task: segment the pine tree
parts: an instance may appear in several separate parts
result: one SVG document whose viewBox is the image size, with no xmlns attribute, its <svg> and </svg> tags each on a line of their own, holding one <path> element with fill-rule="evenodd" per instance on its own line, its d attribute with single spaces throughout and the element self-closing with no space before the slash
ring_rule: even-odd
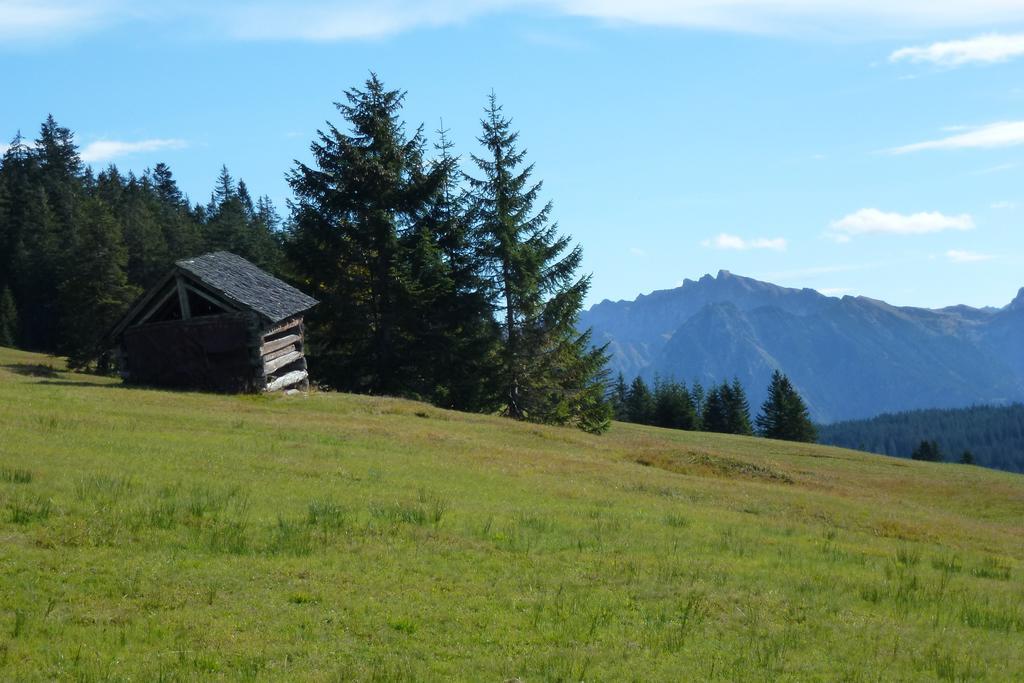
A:
<svg viewBox="0 0 1024 683">
<path fill-rule="evenodd" d="M 156 198 L 158 221 L 161 226 L 170 261 L 199 255 L 203 247 L 203 239 L 201 225 L 202 221 L 196 220 L 189 208 L 188 202 L 180 190 L 169 167 L 163 163 L 158 163 L 149 175 L 149 183 L 152 188 Z"/>
<path fill-rule="evenodd" d="M 0 346 L 12 347 L 16 346 L 18 323 L 18 316 L 16 304 L 12 293 L 9 287 L 5 286 L 0 291 Z"/>
<path fill-rule="evenodd" d="M 975 464 L 975 458 L 973 454 L 970 450 L 964 450 L 960 458 L 959 462 L 962 464 L 967 464 L 971 465 Z"/>
<path fill-rule="evenodd" d="M 440 180 L 415 220 L 415 227 L 403 240 L 409 255 L 411 270 L 408 280 L 415 288 L 413 295 L 416 305 L 407 311 L 406 326 L 417 340 L 412 350 L 420 356 L 413 364 L 422 370 L 423 392 L 436 404 L 462 410 L 491 411 L 499 407 L 496 383 L 498 331 L 491 313 L 484 267 L 468 213 L 466 195 L 459 185 L 460 175 L 458 161 L 444 128 L 438 131 L 437 156 L 429 166 Z"/>
<path fill-rule="evenodd" d="M 705 389 L 699 381 L 695 380 L 692 385 L 690 392 L 694 407 L 697 423 L 696 429 L 700 430 L 704 430 L 704 414 L 706 411 L 706 401 L 707 397 Z"/>
<path fill-rule="evenodd" d="M 653 424 L 661 427 L 686 430 L 695 430 L 697 423 L 696 416 L 693 406 L 692 398 L 685 385 L 672 380 L 664 380 L 658 379 L 655 383 L 654 393 Z"/>
<path fill-rule="evenodd" d="M 79 256 L 67 266 L 67 278 L 60 285 L 60 300 L 62 307 L 62 334 L 58 350 L 68 356 L 68 367 L 75 369 L 86 367 L 93 360 L 99 359 L 102 366 L 105 351 L 101 346 L 102 338 L 140 291 L 129 284 L 125 273 L 128 257 L 121 236 L 119 227 L 109 209 L 100 200 L 93 198 L 84 201 L 80 209 L 78 236 L 72 250 Z"/>
<path fill-rule="evenodd" d="M 912 453 L 911 458 L 914 460 L 934 462 L 939 462 L 943 460 L 940 448 L 937 442 L 933 440 L 922 440 Z"/>
<path fill-rule="evenodd" d="M 590 330 L 580 334 L 575 328 L 589 284 L 589 276 L 576 278 L 583 252 L 550 221 L 551 203 L 536 209 L 542 183 L 530 183 L 534 166 L 525 164 L 526 152 L 517 148 L 518 137 L 492 92 L 483 120 L 480 141 L 487 156 L 472 156 L 483 177 L 468 177 L 472 191 L 474 215 L 483 241 L 484 254 L 490 267 L 496 312 L 502 328 L 502 345 L 500 378 L 505 414 L 513 418 L 560 424 L 572 423 L 591 432 L 607 429 L 611 408 L 605 400 L 606 361 L 605 347 L 592 347 Z"/>
<path fill-rule="evenodd" d="M 609 399 L 612 405 L 614 419 L 621 421 L 629 421 L 628 407 L 627 403 L 628 397 L 628 388 L 625 382 L 622 372 L 619 372 Z"/>
<path fill-rule="evenodd" d="M 58 348 L 63 332 L 59 324 L 61 313 L 58 286 L 65 276 L 66 268 L 77 256 L 68 249 L 77 239 L 77 214 L 78 204 L 85 192 L 86 177 L 72 131 L 59 125 L 51 114 L 44 122 L 30 154 L 30 196 L 25 200 L 34 206 L 29 209 L 33 215 L 24 227 L 22 244 L 25 258 L 17 257 L 20 274 L 15 295 L 20 305 L 25 344 L 30 348 L 52 351 Z"/>
<path fill-rule="evenodd" d="M 728 385 L 713 385 L 705 397 L 703 416 L 703 430 L 716 433 L 730 433 L 728 398 Z"/>
<path fill-rule="evenodd" d="M 146 178 L 139 179 L 130 173 L 127 183 L 123 185 L 120 201 L 108 204 L 121 226 L 128 256 L 127 275 L 129 281 L 145 289 L 151 286 L 165 274 L 173 260 L 165 238 L 165 233 L 160 223 L 160 212 L 156 197 Z M 104 179 L 101 173 L 100 182 Z"/>
<path fill-rule="evenodd" d="M 386 89 L 376 75 L 371 75 L 364 88 L 346 91 L 346 102 L 335 105 L 352 130 L 348 135 L 330 123 L 311 145 L 314 166 L 299 164 L 288 176 L 294 195 L 292 228 L 287 247 L 291 268 L 304 287 L 322 302 L 312 315 L 311 350 L 318 358 L 318 366 L 337 387 L 373 393 L 404 393 L 406 376 L 422 376 L 422 370 L 409 366 L 414 340 L 402 326 L 406 311 L 415 308 L 403 235 L 414 229 L 415 218 L 423 203 L 436 192 L 442 180 L 441 171 L 424 169 L 422 131 L 408 137 L 399 116 L 405 93 Z"/>
<path fill-rule="evenodd" d="M 238 187 L 226 166 L 223 165 L 206 210 L 206 223 L 204 229 L 206 251 L 229 251 L 247 258 L 252 255 L 252 241 L 248 226 L 248 217 L 244 200 L 239 194 Z"/>
<path fill-rule="evenodd" d="M 252 261 L 268 271 L 278 273 L 282 271 L 281 219 L 269 196 L 263 195 L 257 200 L 249 222 L 252 239 Z"/>
<path fill-rule="evenodd" d="M 653 423 L 654 415 L 654 398 L 649 388 L 642 378 L 638 376 L 633 381 L 630 386 L 626 400 L 626 412 L 628 416 L 628 422 L 648 425 Z"/>
<path fill-rule="evenodd" d="M 756 420 L 758 434 L 768 438 L 806 442 L 815 442 L 817 437 L 816 429 L 810 419 L 806 405 L 786 376 L 777 370 L 773 373 L 767 397 Z"/>
<path fill-rule="evenodd" d="M 734 378 L 733 382 L 725 394 L 726 398 L 729 433 L 748 436 L 753 434 L 750 416 L 749 403 L 742 385 L 738 378 Z"/>
<path fill-rule="evenodd" d="M 73 231 L 77 199 L 81 196 L 81 186 L 83 165 L 78 152 L 73 133 L 67 128 L 58 125 L 50 114 L 41 126 L 39 136 L 35 142 L 34 154 L 38 160 L 41 185 L 46 193 L 50 207 L 56 218 L 58 226 L 64 231 L 63 238 L 71 240 Z"/>
</svg>

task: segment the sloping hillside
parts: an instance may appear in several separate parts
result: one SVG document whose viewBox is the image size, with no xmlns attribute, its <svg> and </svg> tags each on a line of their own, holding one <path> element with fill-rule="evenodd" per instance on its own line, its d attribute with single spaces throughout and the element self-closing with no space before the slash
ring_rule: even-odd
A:
<svg viewBox="0 0 1024 683">
<path fill-rule="evenodd" d="M 786 288 L 721 271 L 717 276 L 685 281 L 681 287 L 638 297 L 635 301 L 601 302 L 582 315 L 580 327 L 593 329 L 595 343 L 609 343 L 612 369 L 631 379 L 638 374 L 651 380 L 658 375 L 708 384 L 739 377 L 756 409 L 764 400 L 771 373 L 779 368 L 790 376 L 819 422 L 870 417 L 880 413 L 923 408 L 952 408 L 984 403 L 1001 404 L 1024 399 L 1024 348 L 1019 341 L 1024 335 L 1024 289 L 1007 307 L 976 309 L 960 305 L 938 310 L 894 306 L 864 297 L 828 297 L 812 290 Z"/>
<path fill-rule="evenodd" d="M 603 437 L 439 410 L 413 402 L 342 395 L 233 397 L 120 388 L 110 380 L 58 372 L 56 360 L 0 348 L 0 679 L 7 680 L 546 680 L 1019 680 L 1024 677 L 1024 477 L 966 466 L 918 463 L 826 447 L 620 425 Z"/>
</svg>

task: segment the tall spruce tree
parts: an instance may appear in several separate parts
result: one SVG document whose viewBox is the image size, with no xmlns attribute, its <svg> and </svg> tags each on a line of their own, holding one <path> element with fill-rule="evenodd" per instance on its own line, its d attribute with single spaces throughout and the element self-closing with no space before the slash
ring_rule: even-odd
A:
<svg viewBox="0 0 1024 683">
<path fill-rule="evenodd" d="M 729 433 L 748 436 L 753 434 L 750 413 L 749 402 L 744 389 L 738 378 L 734 378 L 727 395 L 729 422 Z"/>
<path fill-rule="evenodd" d="M 165 237 L 165 232 L 160 223 L 160 212 L 156 197 L 146 177 L 140 179 L 129 173 L 128 181 L 124 185 L 120 201 L 110 205 L 122 229 L 128 256 L 127 276 L 130 281 L 144 288 L 151 286 L 165 274 L 173 260 Z"/>
<path fill-rule="evenodd" d="M 711 388 L 706 397 L 703 420 L 703 430 L 711 432 L 744 435 L 752 435 L 752 431 L 749 413 L 749 406 L 744 390 L 737 378 L 732 383 L 724 382 Z"/>
<path fill-rule="evenodd" d="M 704 430 L 704 416 L 706 409 L 707 392 L 703 386 L 698 380 L 694 380 L 690 390 L 696 416 L 698 430 Z"/>
<path fill-rule="evenodd" d="M 806 442 L 814 442 L 817 438 L 816 429 L 810 419 L 808 410 L 803 400 L 792 385 L 789 378 L 776 369 L 772 376 L 768 395 L 756 420 L 758 434 L 768 438 Z"/>
<path fill-rule="evenodd" d="M 630 384 L 626 400 L 626 412 L 629 422 L 648 425 L 653 424 L 654 418 L 654 398 L 648 386 L 639 375 Z"/>
<path fill-rule="evenodd" d="M 32 147 L 23 143 L 8 151 L 20 184 L 14 199 L 16 213 L 20 214 L 19 238 L 14 258 L 14 295 L 20 306 L 21 343 L 24 347 L 35 350 L 54 351 L 62 333 L 59 327 L 60 305 L 58 286 L 64 277 L 65 266 L 75 256 L 67 249 L 76 239 L 76 203 L 83 193 L 82 180 L 82 165 L 71 131 L 59 126 L 50 115 L 41 127 L 39 136 Z"/>
<path fill-rule="evenodd" d="M 206 219 L 204 234 L 206 242 L 205 248 L 210 251 L 231 251 L 246 258 L 251 252 L 250 236 L 248 230 L 248 217 L 244 200 L 238 192 L 238 186 L 226 166 L 222 167 L 205 211 Z"/>
<path fill-rule="evenodd" d="M 287 247 L 291 268 L 304 287 L 322 302 L 312 314 L 311 349 L 333 386 L 356 391 L 397 394 L 407 393 L 405 377 L 424 374 L 409 363 L 418 356 L 410 351 L 415 341 L 402 324 L 415 305 L 403 235 L 414 229 L 416 214 L 442 183 L 442 170 L 424 170 L 422 132 L 409 136 L 399 116 L 405 93 L 387 89 L 374 73 L 365 83 L 365 89 L 354 88 L 346 92 L 346 101 L 335 105 L 351 129 L 349 134 L 329 123 L 311 145 L 313 166 L 299 163 L 288 177 L 294 193 L 292 228 Z"/>
<path fill-rule="evenodd" d="M 163 163 L 157 163 L 149 175 L 149 183 L 155 193 L 158 208 L 159 222 L 163 229 L 165 242 L 171 261 L 199 255 L 203 247 L 203 240 L 201 222 L 196 220 L 191 213 L 187 200 L 179 188 L 170 167 Z"/>
<path fill-rule="evenodd" d="M 612 405 L 614 419 L 621 421 L 629 421 L 628 407 L 627 403 L 628 397 L 628 386 L 626 385 L 623 373 L 619 372 L 615 383 L 612 389 L 609 399 Z"/>
<path fill-rule="evenodd" d="M 518 149 L 518 132 L 514 131 L 492 92 L 483 120 L 480 141 L 487 154 L 472 157 L 483 177 L 468 177 L 473 197 L 473 209 L 490 272 L 496 312 L 502 331 L 501 367 L 499 375 L 505 414 L 514 418 L 554 424 L 574 424 L 587 431 L 600 432 L 608 427 L 611 408 L 606 400 L 606 347 L 592 347 L 590 330 L 580 333 L 575 328 L 590 281 L 589 276 L 577 277 L 583 251 L 550 220 L 551 203 L 537 208 L 542 184 L 530 182 L 534 166 L 525 163 L 526 151 Z"/>
<path fill-rule="evenodd" d="M 673 429 L 692 430 L 696 429 L 697 421 L 691 394 L 685 385 L 674 380 L 657 379 L 655 383 L 654 398 L 653 425 Z"/>
<path fill-rule="evenodd" d="M 702 425 L 704 431 L 719 433 L 730 433 L 728 398 L 727 394 L 728 390 L 727 385 L 712 385 L 705 396 L 703 414 L 703 421 Z"/>
<path fill-rule="evenodd" d="M 407 311 L 407 327 L 418 341 L 410 350 L 421 357 L 413 363 L 422 371 L 423 394 L 439 405 L 462 410 L 491 411 L 500 406 L 495 379 L 497 371 L 497 326 L 491 315 L 488 286 L 483 270 L 484 266 L 468 212 L 466 195 L 460 184 L 459 162 L 444 128 L 438 131 L 437 156 L 428 166 L 440 180 L 415 218 L 415 228 L 404 237 L 410 260 L 409 280 L 415 288 L 414 297 L 416 305 Z"/>
<path fill-rule="evenodd" d="M 57 349 L 68 357 L 68 367 L 76 369 L 85 367 L 94 360 L 98 360 L 101 367 L 105 365 L 104 350 L 101 345 L 102 337 L 123 313 L 140 291 L 128 283 L 126 272 L 128 255 L 122 239 L 120 228 L 108 207 L 96 198 L 85 199 L 79 210 L 77 238 L 71 248 L 78 257 L 67 265 L 67 277 L 60 285 L 60 299 L 62 311 L 62 333 Z"/>
</svg>

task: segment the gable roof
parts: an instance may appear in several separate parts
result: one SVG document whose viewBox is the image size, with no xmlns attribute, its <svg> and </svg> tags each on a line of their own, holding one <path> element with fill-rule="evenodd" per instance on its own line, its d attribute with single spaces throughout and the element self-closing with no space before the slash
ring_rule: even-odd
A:
<svg viewBox="0 0 1024 683">
<path fill-rule="evenodd" d="M 259 268 L 244 258 L 228 252 L 220 251 L 176 262 L 176 266 L 211 291 L 240 306 L 258 313 L 272 323 L 276 323 L 312 308 L 319 302 Z"/>
<path fill-rule="evenodd" d="M 104 337 L 104 343 L 113 342 L 140 314 L 144 312 L 176 277 L 182 276 L 199 284 L 211 294 L 222 298 L 224 302 L 234 307 L 255 312 L 273 324 L 308 310 L 319 302 L 264 271 L 245 259 L 228 252 L 215 252 L 196 257 L 182 260 L 152 287 L 141 295 L 114 327 Z"/>
</svg>

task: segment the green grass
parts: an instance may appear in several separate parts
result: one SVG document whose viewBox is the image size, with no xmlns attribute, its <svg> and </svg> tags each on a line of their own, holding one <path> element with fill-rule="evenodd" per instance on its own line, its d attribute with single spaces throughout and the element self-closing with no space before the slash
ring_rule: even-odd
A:
<svg viewBox="0 0 1024 683">
<path fill-rule="evenodd" d="M 1024 477 L 967 466 L 920 463 L 823 447 L 616 424 L 604 437 L 434 409 L 414 402 L 342 395 L 232 397 L 121 388 L 113 380 L 38 369 L 61 366 L 55 359 L 0 348 L 0 681 L 217 680 L 413 681 L 894 680 L 1023 680 L 1024 661 Z"/>
</svg>

